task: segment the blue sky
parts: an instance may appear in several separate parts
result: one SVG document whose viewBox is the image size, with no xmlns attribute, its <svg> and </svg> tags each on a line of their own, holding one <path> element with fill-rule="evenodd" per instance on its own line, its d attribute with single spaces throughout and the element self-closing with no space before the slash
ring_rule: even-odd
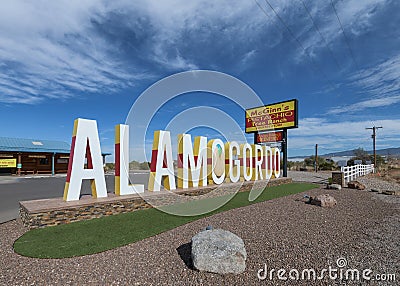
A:
<svg viewBox="0 0 400 286">
<path fill-rule="evenodd" d="M 174 73 L 197 69 L 212 70 L 229 74 L 241 80 L 254 90 L 265 104 L 296 98 L 299 100 L 299 129 L 289 131 L 289 156 L 312 154 L 315 143 L 319 144 L 321 153 L 357 148 L 372 149 L 371 131 L 364 129 L 374 125 L 385 127 L 378 131 L 377 148 L 400 147 L 400 2 L 395 0 L 291 1 L 264 0 L 252 1 L 186 1 L 180 0 L 152 1 L 28 1 L 2 1 L 0 13 L 0 104 L 1 136 L 63 140 L 70 141 L 74 118 L 97 119 L 103 152 L 113 152 L 114 125 L 124 123 L 131 106 L 143 91 L 159 80 Z M 244 113 L 235 103 L 214 94 L 190 93 L 178 97 L 162 108 L 150 126 L 150 132 L 168 125 L 168 113 L 175 115 L 192 107 L 210 106 L 229 114 L 239 126 L 244 127 Z M 194 135 L 203 132 L 211 136 L 216 133 L 192 129 Z M 204 117 L 217 116 L 210 113 Z"/>
</svg>

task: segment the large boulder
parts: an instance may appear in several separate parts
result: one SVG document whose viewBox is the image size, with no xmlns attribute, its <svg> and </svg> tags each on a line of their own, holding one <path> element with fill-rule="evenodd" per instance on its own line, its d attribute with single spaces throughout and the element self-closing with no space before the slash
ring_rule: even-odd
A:
<svg viewBox="0 0 400 286">
<path fill-rule="evenodd" d="M 195 235 L 192 239 L 192 257 L 193 265 L 197 270 L 223 274 L 231 273 L 238 274 L 244 271 L 246 266 L 245 263 L 247 256 L 243 240 L 236 235 L 228 231 L 221 229 L 216 229 L 212 230 L 205 230 Z"/>
<path fill-rule="evenodd" d="M 324 207 L 334 207 L 337 203 L 336 199 L 328 194 L 323 194 L 315 197 L 310 197 L 310 204 L 319 206 Z"/>
<path fill-rule="evenodd" d="M 357 181 L 352 181 L 348 182 L 348 187 L 352 189 L 364 190 L 366 188 L 365 185 L 364 185 L 361 183 Z"/>
</svg>

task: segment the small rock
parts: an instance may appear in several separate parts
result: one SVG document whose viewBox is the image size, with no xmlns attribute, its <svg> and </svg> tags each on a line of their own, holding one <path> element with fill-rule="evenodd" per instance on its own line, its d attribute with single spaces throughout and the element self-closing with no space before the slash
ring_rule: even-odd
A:
<svg viewBox="0 0 400 286">
<path fill-rule="evenodd" d="M 371 192 L 378 192 L 379 194 L 380 190 L 372 188 L 371 187 Z"/>
<path fill-rule="evenodd" d="M 389 195 L 400 195 L 400 192 L 399 191 L 389 190 L 386 190 L 382 191 L 382 194 Z"/>
<path fill-rule="evenodd" d="M 323 195 L 319 195 L 313 198 L 310 198 L 310 204 L 319 206 L 324 207 L 334 207 L 337 203 L 336 199 L 328 194 L 321 194 Z"/>
<path fill-rule="evenodd" d="M 209 225 L 204 229 L 207 230 L 213 230 L 213 227 L 210 225 Z"/>
<path fill-rule="evenodd" d="M 232 273 L 237 274 L 242 273 L 245 269 L 246 265 L 245 263 L 247 256 L 243 240 L 234 234 L 228 231 L 220 229 L 203 231 L 195 235 L 192 239 L 192 257 L 193 265 L 197 270 L 223 274 Z"/>
<path fill-rule="evenodd" d="M 348 187 L 352 189 L 364 190 L 366 188 L 365 185 L 364 185 L 357 181 L 351 181 L 349 182 L 348 183 Z"/>
<path fill-rule="evenodd" d="M 331 185 L 327 185 L 327 189 L 341 190 L 342 186 L 341 188 L 341 185 L 337 184 L 329 184 Z"/>
</svg>

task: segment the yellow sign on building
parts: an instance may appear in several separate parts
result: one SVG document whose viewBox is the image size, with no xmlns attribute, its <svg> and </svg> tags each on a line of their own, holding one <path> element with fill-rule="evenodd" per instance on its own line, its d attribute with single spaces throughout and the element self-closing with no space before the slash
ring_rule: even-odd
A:
<svg viewBox="0 0 400 286">
<path fill-rule="evenodd" d="M 0 168 L 16 168 L 17 163 L 17 159 L 15 158 L 11 159 L 0 159 Z"/>
</svg>

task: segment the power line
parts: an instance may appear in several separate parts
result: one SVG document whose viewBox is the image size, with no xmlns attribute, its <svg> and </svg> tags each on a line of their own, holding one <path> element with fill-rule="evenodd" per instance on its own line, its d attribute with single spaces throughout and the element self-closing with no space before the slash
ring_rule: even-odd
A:
<svg viewBox="0 0 400 286">
<path fill-rule="evenodd" d="M 279 19 L 282 24 L 287 30 L 290 34 L 296 41 L 301 48 L 302 48 L 306 55 L 308 55 L 305 48 L 304 47 L 301 43 L 288 26 L 285 22 L 279 15 L 269 2 L 270 1 L 266 0 L 265 1 L 274 13 L 278 19 Z"/>
<path fill-rule="evenodd" d="M 258 2 L 257 0 L 254 0 L 257 5 L 268 18 L 269 18 L 269 15 L 267 13 Z"/>
<path fill-rule="evenodd" d="M 270 17 L 267 13 L 265 9 L 264 11 L 264 8 L 259 4 L 257 0 L 254 0 L 257 5 L 263 13 L 267 18 L 271 18 Z"/>
<path fill-rule="evenodd" d="M 303 0 L 301 0 L 302 4 L 310 18 L 315 29 L 318 33 L 325 43 L 326 47 L 327 47 L 330 54 L 338 68 L 341 69 L 341 67 L 338 62 L 336 58 L 333 53 L 333 52 L 329 46 L 328 42 L 327 41 L 316 24 L 309 10 L 305 4 Z"/>
<path fill-rule="evenodd" d="M 334 84 L 327 76 L 324 71 L 320 68 L 314 60 L 307 52 L 304 46 L 303 45 L 284 21 L 273 7 L 268 0 L 264 0 L 271 9 L 275 15 L 286 29 L 288 31 L 292 38 L 294 38 L 297 43 L 302 49 L 307 57 L 309 58 L 317 72 L 320 72 L 325 79 L 331 86 L 333 90 L 337 90 L 337 89 Z M 262 10 L 265 15 L 269 18 L 269 16 L 266 12 L 260 5 L 257 1 L 258 0 L 254 0 L 259 8 Z"/>
<path fill-rule="evenodd" d="M 331 5 L 338 21 L 342 32 L 348 49 L 350 53 L 351 57 L 355 64 L 359 72 L 360 72 L 360 69 L 358 64 L 354 56 L 353 52 L 351 48 L 347 37 L 342 24 L 332 0 L 330 0 Z"/>
</svg>

